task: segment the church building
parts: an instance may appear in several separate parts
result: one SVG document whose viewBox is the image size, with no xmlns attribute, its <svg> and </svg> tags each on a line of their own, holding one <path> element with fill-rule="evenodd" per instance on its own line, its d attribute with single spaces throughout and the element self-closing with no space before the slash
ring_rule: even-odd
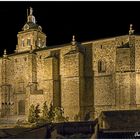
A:
<svg viewBox="0 0 140 140">
<path fill-rule="evenodd" d="M 73 36 L 69 43 L 65 44 L 47 47 L 46 42 L 47 38 L 46 34 L 42 32 L 42 27 L 36 23 L 36 20 L 31 7 L 26 23 L 17 35 L 17 43 L 15 52 L 8 55 L 5 49 L 3 55 L 0 59 L 0 117 L 11 116 L 27 118 L 28 117 L 29 109 L 32 104 L 36 105 L 39 104 L 41 108 L 46 100 L 49 107 L 51 101 L 55 107 L 64 107 L 64 116 L 69 117 L 69 121 L 74 121 L 75 116 L 79 115 L 80 120 L 84 120 L 86 115 L 89 114 L 93 119 L 99 116 L 102 111 L 115 110 L 131 110 L 140 108 L 140 35 L 135 35 L 131 24 L 128 34 L 120 36 L 96 40 L 92 40 L 88 42 L 82 42 L 80 43 L 76 41 L 75 36 Z"/>
</svg>

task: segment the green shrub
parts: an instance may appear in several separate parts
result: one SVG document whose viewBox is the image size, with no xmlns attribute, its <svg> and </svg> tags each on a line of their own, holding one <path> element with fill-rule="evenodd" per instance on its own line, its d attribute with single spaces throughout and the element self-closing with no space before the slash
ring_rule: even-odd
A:
<svg viewBox="0 0 140 140">
<path fill-rule="evenodd" d="M 39 116 L 40 112 L 39 105 L 38 103 L 35 108 L 35 122 L 38 122 L 40 118 L 40 114 Z"/>
<path fill-rule="evenodd" d="M 53 122 L 54 120 L 55 114 L 55 110 L 53 109 L 55 109 L 53 105 L 52 106 L 52 102 L 51 101 L 50 107 L 48 113 L 48 120 L 49 122 Z"/>
<path fill-rule="evenodd" d="M 43 105 L 43 109 L 42 113 L 43 117 L 42 115 L 42 120 L 45 120 L 46 122 L 50 121 L 47 119 L 49 119 L 48 112 L 48 108 L 46 100 Z"/>
<path fill-rule="evenodd" d="M 36 121 L 35 112 L 35 108 L 33 104 L 32 104 L 29 109 L 29 111 L 28 122 L 33 123 L 37 122 Z"/>
</svg>

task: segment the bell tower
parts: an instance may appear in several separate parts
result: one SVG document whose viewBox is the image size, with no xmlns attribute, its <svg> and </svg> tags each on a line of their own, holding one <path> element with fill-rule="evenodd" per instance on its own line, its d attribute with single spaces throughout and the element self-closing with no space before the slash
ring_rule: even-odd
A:
<svg viewBox="0 0 140 140">
<path fill-rule="evenodd" d="M 25 24 L 22 29 L 22 31 L 18 32 L 17 39 L 18 39 L 15 52 L 17 53 L 27 51 L 38 49 L 46 47 L 46 36 L 42 31 L 42 27 L 37 24 L 36 21 L 35 16 L 33 14 L 33 10 L 30 6 L 29 13 L 28 15 L 28 8 L 27 11 L 27 20 Z"/>
</svg>

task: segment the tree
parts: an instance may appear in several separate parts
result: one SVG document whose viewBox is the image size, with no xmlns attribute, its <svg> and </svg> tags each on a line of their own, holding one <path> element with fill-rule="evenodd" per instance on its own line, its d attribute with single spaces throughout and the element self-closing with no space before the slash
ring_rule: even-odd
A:
<svg viewBox="0 0 140 140">
<path fill-rule="evenodd" d="M 64 117 L 63 116 L 64 113 L 63 108 L 59 107 L 55 107 L 55 120 L 56 122 L 60 122 L 63 121 Z"/>
<path fill-rule="evenodd" d="M 40 117 L 39 113 L 40 114 L 39 104 L 37 104 L 35 108 L 35 122 L 39 122 L 38 121 Z"/>
<path fill-rule="evenodd" d="M 42 110 L 43 115 L 42 118 L 47 121 L 48 121 L 48 110 L 47 101 L 45 101 L 43 105 L 43 112 Z"/>
<path fill-rule="evenodd" d="M 53 122 L 54 120 L 55 114 L 54 110 L 54 106 L 53 105 L 51 101 L 50 106 L 48 113 L 48 118 L 49 122 Z"/>
<path fill-rule="evenodd" d="M 77 113 L 74 117 L 74 121 L 79 121 L 79 115 Z"/>
<path fill-rule="evenodd" d="M 29 113 L 28 120 L 30 123 L 35 123 L 36 121 L 35 112 L 35 108 L 33 104 L 32 104 L 29 109 Z"/>
<path fill-rule="evenodd" d="M 64 117 L 64 109 L 61 107 L 55 107 L 55 121 L 58 122 L 64 122 L 68 121 L 68 117 Z"/>
</svg>

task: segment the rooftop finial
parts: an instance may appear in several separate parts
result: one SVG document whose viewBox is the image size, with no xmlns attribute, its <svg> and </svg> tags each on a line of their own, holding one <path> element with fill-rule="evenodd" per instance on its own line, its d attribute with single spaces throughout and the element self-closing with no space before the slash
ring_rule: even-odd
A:
<svg viewBox="0 0 140 140">
<path fill-rule="evenodd" d="M 33 15 L 33 9 L 34 8 L 30 7 L 29 11 L 29 15 L 27 10 L 27 16 L 28 14 L 27 18 L 27 22 L 31 22 L 35 24 L 36 22 L 35 17 Z"/>
<path fill-rule="evenodd" d="M 130 30 L 132 30 L 132 26 L 134 25 L 130 24 Z"/>
<path fill-rule="evenodd" d="M 7 52 L 5 48 L 4 51 L 3 57 L 6 57 L 7 56 Z"/>
<path fill-rule="evenodd" d="M 75 45 L 76 43 L 75 39 L 75 35 L 73 35 L 72 38 L 72 45 Z"/>
<path fill-rule="evenodd" d="M 75 35 L 72 36 L 72 41 L 75 41 Z"/>
<path fill-rule="evenodd" d="M 134 34 L 134 31 L 132 27 L 134 26 L 131 24 L 130 23 L 129 34 L 130 35 Z"/>
<path fill-rule="evenodd" d="M 4 55 L 8 54 L 7 53 L 5 48 L 4 51 Z"/>
<path fill-rule="evenodd" d="M 30 7 L 30 15 L 33 15 L 33 9 L 34 8 Z"/>
</svg>

